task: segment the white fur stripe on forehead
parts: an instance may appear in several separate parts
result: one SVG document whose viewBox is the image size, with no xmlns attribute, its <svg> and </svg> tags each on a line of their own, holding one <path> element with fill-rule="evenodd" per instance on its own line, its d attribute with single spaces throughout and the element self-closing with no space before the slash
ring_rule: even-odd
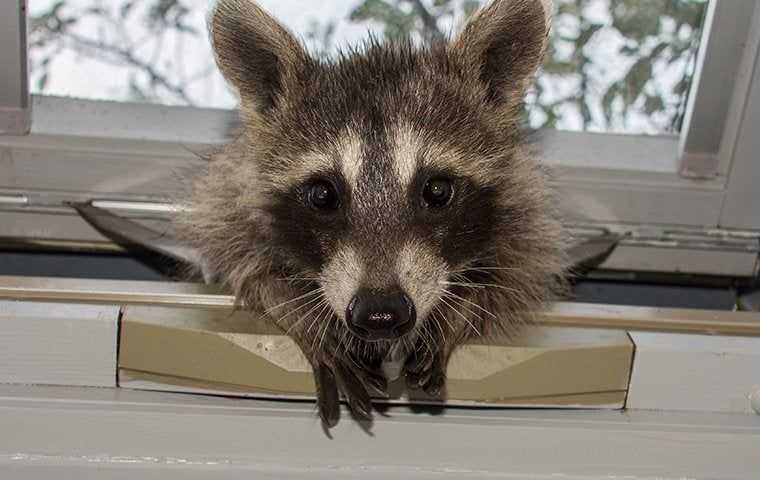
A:
<svg viewBox="0 0 760 480">
<path fill-rule="evenodd" d="M 294 158 L 280 158 L 284 170 L 279 170 L 268 180 L 281 189 L 286 190 L 298 183 L 305 181 L 318 173 L 323 173 L 337 170 L 342 174 L 349 185 L 355 187 L 362 164 L 362 144 L 359 136 L 350 131 L 346 131 L 337 141 L 324 148 L 319 148 L 302 156 Z"/>
<path fill-rule="evenodd" d="M 492 161 L 499 161 L 499 158 L 491 159 L 473 155 L 469 152 L 457 151 L 434 138 L 429 135 L 426 136 L 409 124 L 401 123 L 393 130 L 392 140 L 394 171 L 401 186 L 405 189 L 409 187 L 420 169 L 425 168 L 449 172 L 476 180 L 482 184 L 488 184 L 494 179 L 493 171 L 489 168 Z"/>
<path fill-rule="evenodd" d="M 419 135 L 410 125 L 401 123 L 395 130 L 392 137 L 392 157 L 394 164 L 394 171 L 397 176 L 398 183 L 404 188 L 411 184 L 418 169 L 418 154 L 421 147 L 421 143 Z"/>
<path fill-rule="evenodd" d="M 340 170 L 349 186 L 353 189 L 357 185 L 360 172 L 363 164 L 362 145 L 361 136 L 350 130 L 346 130 L 341 137 L 337 146 L 337 153 L 340 164 Z"/>
</svg>

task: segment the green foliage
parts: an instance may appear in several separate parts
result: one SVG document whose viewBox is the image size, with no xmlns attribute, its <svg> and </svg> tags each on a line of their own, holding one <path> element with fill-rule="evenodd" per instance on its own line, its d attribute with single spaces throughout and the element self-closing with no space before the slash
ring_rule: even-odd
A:
<svg viewBox="0 0 760 480">
<path fill-rule="evenodd" d="M 551 44 L 528 111 L 531 125 L 535 127 L 579 127 L 584 130 L 627 131 L 632 128 L 661 132 L 673 132 L 680 128 L 707 0 L 555 0 L 556 10 Z M 482 4 L 483 0 L 434 0 L 426 2 L 407 0 L 362 0 L 350 15 L 351 22 L 371 20 L 382 23 L 386 36 L 393 38 L 406 35 L 418 35 L 423 38 L 434 38 L 448 20 L 467 18 Z M 607 53 L 614 65 L 600 65 L 599 43 L 614 37 L 618 46 L 616 51 Z M 679 78 L 673 85 L 658 81 L 657 75 Z M 616 79 L 598 73 L 599 69 L 614 70 Z M 645 115 L 649 124 L 642 128 L 640 119 Z M 635 118 L 640 120 L 633 127 L 628 123 Z"/>
</svg>

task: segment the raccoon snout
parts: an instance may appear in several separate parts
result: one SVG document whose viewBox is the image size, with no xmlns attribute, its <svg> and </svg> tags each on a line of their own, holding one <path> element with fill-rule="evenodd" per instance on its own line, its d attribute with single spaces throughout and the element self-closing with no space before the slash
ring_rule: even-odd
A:
<svg viewBox="0 0 760 480">
<path fill-rule="evenodd" d="M 362 288 L 358 291 L 349 304 L 346 313 L 346 318 L 349 329 L 356 335 L 368 341 L 388 340 L 397 339 L 412 330 L 416 321 L 416 312 L 414 304 L 411 300 L 402 290 L 398 289 L 387 291 L 381 291 Z"/>
</svg>

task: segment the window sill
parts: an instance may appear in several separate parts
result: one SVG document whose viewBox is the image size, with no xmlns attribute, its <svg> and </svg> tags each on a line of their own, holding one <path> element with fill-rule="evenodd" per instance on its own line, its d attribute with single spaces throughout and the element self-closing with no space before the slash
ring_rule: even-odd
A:
<svg viewBox="0 0 760 480">
<path fill-rule="evenodd" d="M 394 408 L 377 420 L 370 436 L 351 421 L 343 420 L 328 439 L 320 427 L 311 404 L 241 401 L 219 398 L 100 389 L 0 386 L 0 427 L 15 434 L 0 436 L 0 474 L 4 477 L 72 476 L 78 478 L 117 478 L 152 475 L 165 479 L 205 478 L 222 475 L 226 478 L 251 478 L 258 474 L 271 478 L 404 478 L 416 479 L 473 478 L 545 479 L 559 476 L 570 479 L 645 478 L 679 479 L 683 478 L 754 479 L 759 468 L 760 418 L 737 415 L 663 412 L 625 412 L 487 411 L 454 408 L 434 416 Z"/>
</svg>

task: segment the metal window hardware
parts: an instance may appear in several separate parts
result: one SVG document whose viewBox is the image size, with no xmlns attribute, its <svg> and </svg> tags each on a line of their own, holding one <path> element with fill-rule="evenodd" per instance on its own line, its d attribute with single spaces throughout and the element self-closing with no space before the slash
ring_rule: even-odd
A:
<svg viewBox="0 0 760 480">
<path fill-rule="evenodd" d="M 4 206 L 25 206 L 29 204 L 29 197 L 22 195 L 0 195 L 0 209 Z"/>
</svg>

